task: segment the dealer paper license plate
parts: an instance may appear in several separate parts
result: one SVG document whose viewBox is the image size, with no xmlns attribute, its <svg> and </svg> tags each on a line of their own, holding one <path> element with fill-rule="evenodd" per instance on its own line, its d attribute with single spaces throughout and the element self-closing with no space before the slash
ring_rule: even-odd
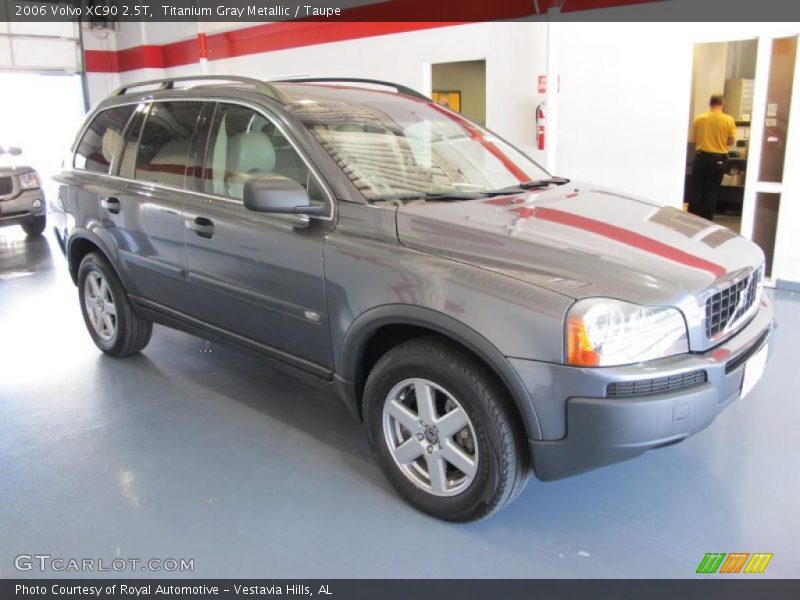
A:
<svg viewBox="0 0 800 600">
<path fill-rule="evenodd" d="M 766 343 L 758 352 L 745 363 L 743 379 L 742 381 L 741 398 L 745 397 L 750 393 L 762 376 L 764 372 L 768 351 L 768 346 Z"/>
</svg>

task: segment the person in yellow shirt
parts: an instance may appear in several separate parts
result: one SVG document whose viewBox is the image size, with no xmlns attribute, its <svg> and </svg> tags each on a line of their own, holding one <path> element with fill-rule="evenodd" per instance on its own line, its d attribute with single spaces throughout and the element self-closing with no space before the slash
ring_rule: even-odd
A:
<svg viewBox="0 0 800 600">
<path fill-rule="evenodd" d="M 722 179 L 728 168 L 728 147 L 735 145 L 736 129 L 734 118 L 722 112 L 726 101 L 720 93 L 710 96 L 709 111 L 694 118 L 689 141 L 695 145 L 696 155 L 694 159 L 692 171 L 692 182 L 693 192 L 689 205 L 689 212 L 712 221 L 714 215 Z"/>
</svg>

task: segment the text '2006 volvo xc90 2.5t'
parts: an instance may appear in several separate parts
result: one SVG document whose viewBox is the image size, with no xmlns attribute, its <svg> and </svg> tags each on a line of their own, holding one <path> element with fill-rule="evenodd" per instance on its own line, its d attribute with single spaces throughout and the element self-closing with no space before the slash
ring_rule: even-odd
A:
<svg viewBox="0 0 800 600">
<path fill-rule="evenodd" d="M 486 517 L 519 495 L 531 470 L 541 479 L 555 479 L 629 458 L 684 439 L 707 426 L 722 409 L 749 392 L 763 369 L 774 313 L 762 289 L 764 255 L 757 246 L 720 226 L 677 210 L 551 175 L 503 139 L 408 88 L 376 81 L 316 79 L 271 82 L 234 77 L 166 80 L 122 88 L 101 103 L 87 119 L 74 144 L 74 162 L 59 175 L 68 262 L 88 330 L 98 348 L 117 358 L 137 353 L 149 342 L 153 321 L 259 353 L 292 372 L 333 390 L 365 424 L 378 461 L 395 488 L 416 507 L 443 519 L 463 521 Z"/>
</svg>

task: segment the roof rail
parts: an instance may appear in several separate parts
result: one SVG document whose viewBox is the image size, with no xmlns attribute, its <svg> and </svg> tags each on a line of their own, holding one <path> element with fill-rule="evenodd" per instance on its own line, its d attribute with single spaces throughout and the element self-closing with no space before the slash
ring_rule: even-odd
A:
<svg viewBox="0 0 800 600">
<path fill-rule="evenodd" d="M 397 92 L 428 101 L 432 100 L 415 89 L 395 83 L 379 80 L 360 78 L 336 77 L 303 77 L 301 78 L 288 78 L 278 80 L 282 83 L 333 83 L 337 82 L 350 83 L 361 83 L 384 86 L 395 89 Z"/>
<path fill-rule="evenodd" d="M 149 80 L 128 84 L 121 86 L 112 92 L 110 96 L 119 96 L 128 93 L 130 89 L 151 85 L 160 84 L 159 90 L 167 90 L 174 89 L 174 83 L 197 81 L 195 82 L 210 81 L 224 81 L 247 84 L 253 87 L 256 91 L 279 101 L 283 103 L 287 102 L 287 98 L 273 86 L 267 82 L 253 78 L 238 76 L 204 75 L 199 76 L 188 76 Z"/>
</svg>

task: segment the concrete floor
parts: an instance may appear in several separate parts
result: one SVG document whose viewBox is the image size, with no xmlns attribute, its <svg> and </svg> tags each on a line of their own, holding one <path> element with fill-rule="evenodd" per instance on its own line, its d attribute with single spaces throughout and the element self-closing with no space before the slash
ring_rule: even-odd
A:
<svg viewBox="0 0 800 600">
<path fill-rule="evenodd" d="M 13 557 L 22 553 L 44 553 L 67 558 L 194 558 L 197 577 L 691 577 L 705 552 L 774 552 L 774 557 L 763 577 L 800 577 L 800 435 L 800 387 L 797 368 L 800 296 L 775 293 L 778 326 L 764 380 L 750 397 L 733 405 L 707 430 L 681 444 L 652 452 L 639 459 L 547 485 L 533 479 L 517 502 L 491 520 L 469 525 L 444 524 L 415 512 L 396 496 L 372 461 L 364 432 L 337 401 L 271 370 L 255 358 L 205 343 L 159 326 L 143 355 L 125 360 L 109 359 L 96 350 L 84 329 L 74 288 L 55 242 L 47 237 L 27 241 L 17 227 L 0 232 L 0 577 L 26 575 L 13 570 Z"/>
</svg>

